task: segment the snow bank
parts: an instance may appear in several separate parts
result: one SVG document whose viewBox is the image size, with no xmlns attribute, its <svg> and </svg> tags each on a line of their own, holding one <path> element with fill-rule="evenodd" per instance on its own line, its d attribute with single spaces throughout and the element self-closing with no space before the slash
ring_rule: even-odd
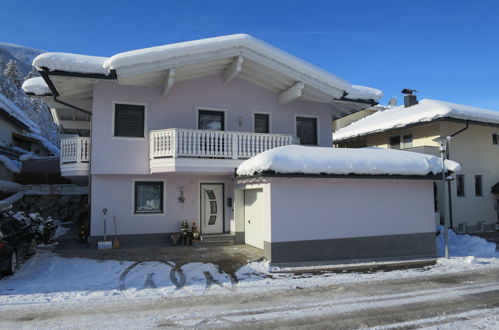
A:
<svg viewBox="0 0 499 330">
<path fill-rule="evenodd" d="M 44 147 L 48 149 L 53 155 L 58 156 L 60 155 L 60 149 L 47 139 L 43 136 L 39 134 L 33 133 L 25 133 L 25 135 L 33 138 L 41 142 Z"/>
<path fill-rule="evenodd" d="M 32 93 L 32 94 L 41 96 L 44 95 L 51 95 L 52 93 L 50 89 L 42 77 L 34 77 L 24 81 L 22 85 L 22 89 L 27 93 Z"/>
<path fill-rule="evenodd" d="M 494 258 L 496 255 L 496 244 L 487 241 L 480 237 L 468 235 L 458 235 L 452 230 L 448 230 L 449 244 L 449 255 L 452 257 L 465 257 Z M 437 237 L 437 252 L 439 256 L 444 256 L 445 241 L 444 232 L 444 227 L 439 226 L 436 230 L 440 233 Z M 467 259 L 466 262 L 473 263 L 475 259 Z"/>
<path fill-rule="evenodd" d="M 40 129 L 37 124 L 30 119 L 27 115 L 12 102 L 4 96 L 5 95 L 0 94 L 0 108 L 4 109 L 7 112 L 12 116 L 29 127 L 30 130 L 35 133 L 41 133 Z"/>
<path fill-rule="evenodd" d="M 14 173 L 19 173 L 21 169 L 21 163 L 18 161 L 13 160 L 2 154 L 0 154 L 0 163 L 4 163 L 2 164 L 9 170 Z"/>
<path fill-rule="evenodd" d="M 499 111 L 495 111 L 430 99 L 423 99 L 416 105 L 409 107 L 400 106 L 380 112 L 378 112 L 359 120 L 339 130 L 332 135 L 335 142 L 367 134 L 380 132 L 391 129 L 400 128 L 412 124 L 426 122 L 441 118 L 449 118 L 489 123 L 499 124 Z"/>
<path fill-rule="evenodd" d="M 237 169 L 237 175 L 244 176 L 249 176 L 266 171 L 274 171 L 278 173 L 325 174 L 334 174 L 345 175 L 349 174 L 378 175 L 424 175 L 441 173 L 442 166 L 441 159 L 434 156 L 398 150 L 377 148 L 350 149 L 346 148 L 312 147 L 291 145 L 276 148 L 264 152 L 243 162 Z M 460 165 L 452 161 L 445 161 L 447 171 L 456 172 L 460 170 Z"/>
<path fill-rule="evenodd" d="M 107 59 L 108 58 L 104 57 L 91 56 L 66 53 L 49 52 L 38 55 L 33 61 L 33 65 L 38 69 L 47 68 L 52 71 L 58 70 L 62 71 L 84 73 L 104 74 L 108 75 L 108 70 L 102 66 Z"/>
</svg>

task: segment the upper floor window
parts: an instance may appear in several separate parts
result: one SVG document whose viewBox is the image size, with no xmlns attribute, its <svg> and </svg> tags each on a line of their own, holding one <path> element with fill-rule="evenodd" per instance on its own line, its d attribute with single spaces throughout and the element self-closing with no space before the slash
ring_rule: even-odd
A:
<svg viewBox="0 0 499 330">
<path fill-rule="evenodd" d="M 466 196 L 465 195 L 465 186 L 464 175 L 457 175 L 456 178 L 456 182 L 457 196 L 462 197 Z"/>
<path fill-rule="evenodd" d="M 203 130 L 212 130 L 225 131 L 225 112 L 223 111 L 201 110 L 199 110 L 198 115 L 198 129 Z"/>
<path fill-rule="evenodd" d="M 114 137 L 144 137 L 145 131 L 145 106 L 141 105 L 123 104 L 115 104 L 114 115 Z"/>
<path fill-rule="evenodd" d="M 479 197 L 483 196 L 482 187 L 482 175 L 475 175 L 475 196 Z"/>
<path fill-rule="evenodd" d="M 269 114 L 258 113 L 254 113 L 254 132 L 257 133 L 270 133 L 270 118 Z"/>
<path fill-rule="evenodd" d="M 134 213 L 138 214 L 142 214 L 163 213 L 163 201 L 164 191 L 163 182 L 141 181 L 136 181 L 135 183 L 134 196 Z"/>
<path fill-rule="evenodd" d="M 496 133 L 492 134 L 492 140 L 493 144 L 497 145 L 498 143 L 499 145 L 499 134 L 494 134 Z"/>
<path fill-rule="evenodd" d="M 391 149 L 400 149 L 401 141 L 401 137 L 399 136 L 391 136 L 389 140 L 389 144 Z"/>
<path fill-rule="evenodd" d="M 296 117 L 296 130 L 297 136 L 300 140 L 300 144 L 305 145 L 318 145 L 317 118 L 307 117 Z"/>
</svg>

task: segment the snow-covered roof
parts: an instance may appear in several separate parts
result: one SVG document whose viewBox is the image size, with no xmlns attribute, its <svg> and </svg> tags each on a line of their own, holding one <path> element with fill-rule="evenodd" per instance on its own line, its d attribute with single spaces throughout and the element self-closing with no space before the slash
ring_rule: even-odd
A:
<svg viewBox="0 0 499 330">
<path fill-rule="evenodd" d="M 342 148 L 314 147 L 291 145 L 269 150 L 259 154 L 243 162 L 237 169 L 237 176 L 249 176 L 268 171 L 272 171 L 282 174 L 304 174 L 353 175 L 391 175 L 414 176 L 423 176 L 442 172 L 442 163 L 440 158 L 434 156 L 399 150 L 376 148 L 364 148 L 358 149 Z M 459 164 L 448 159 L 445 163 L 447 171 L 458 172 L 461 168 Z"/>
<path fill-rule="evenodd" d="M 108 58 L 104 57 L 91 56 L 67 53 L 48 52 L 46 53 L 42 53 L 33 60 L 33 65 L 38 69 L 46 68 L 53 71 L 62 71 L 83 73 L 108 74 L 109 72 L 104 66 L 104 64 Z"/>
<path fill-rule="evenodd" d="M 429 122 L 437 119 L 446 118 L 486 123 L 499 124 L 499 111 L 490 110 L 452 103 L 437 100 L 423 99 L 418 104 L 408 107 L 400 106 L 375 113 L 359 120 L 339 130 L 332 135 L 335 142 L 374 133 L 377 133 L 393 129 L 402 128 L 408 125 Z"/>
<path fill-rule="evenodd" d="M 23 82 L 22 87 L 25 93 L 40 96 L 51 95 L 52 93 L 50 89 L 42 77 L 34 77 L 28 79 Z"/>
<path fill-rule="evenodd" d="M 5 95 L 0 94 L 0 108 L 2 109 L 17 120 L 21 122 L 29 128 L 31 132 L 39 134 L 41 131 L 37 124 L 30 119 L 27 115 L 12 102 L 4 96 Z"/>
<path fill-rule="evenodd" d="M 108 58 L 64 53 L 44 53 L 34 59 L 33 65 L 39 69 L 45 68 L 51 71 L 63 71 L 76 73 L 110 75 L 112 71 L 116 72 L 118 79 L 122 82 L 131 84 L 164 82 L 165 78 L 162 74 L 167 74 L 168 69 L 203 63 L 210 63 L 211 69 L 199 68 L 196 70 L 216 73 L 218 69 L 223 70 L 232 63 L 233 59 L 242 56 L 244 60 L 242 66 L 251 69 L 255 63 L 260 63 L 273 70 L 266 79 L 259 73 L 259 81 L 270 79 L 274 76 L 273 72 L 280 72 L 289 78 L 281 78 L 280 83 L 286 85 L 293 82 L 302 81 L 312 90 L 303 92 L 310 98 L 314 97 L 328 101 L 341 98 L 346 91 L 348 99 L 363 100 L 379 100 L 382 96 L 382 92 L 372 88 L 352 85 L 348 82 L 320 68 L 255 38 L 245 34 L 238 34 L 178 43 L 120 53 Z M 181 70 L 176 73 L 176 79 L 181 80 L 185 77 L 192 77 L 192 72 L 185 68 L 184 77 Z M 138 80 L 132 80 L 136 75 Z M 272 85 L 277 86 L 275 81 Z M 246 76 L 250 75 L 249 71 Z"/>
</svg>

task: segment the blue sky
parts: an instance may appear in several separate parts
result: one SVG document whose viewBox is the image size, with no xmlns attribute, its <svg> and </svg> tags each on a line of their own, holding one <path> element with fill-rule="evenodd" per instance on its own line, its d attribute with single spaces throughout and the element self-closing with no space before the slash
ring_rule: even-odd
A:
<svg viewBox="0 0 499 330">
<path fill-rule="evenodd" d="M 418 89 L 420 98 L 432 98 L 499 110 L 499 18 L 499 1 L 272 1 L 268 0 L 194 1 L 190 0 L 170 1 L 87 1 L 21 1 L 7 0 L 2 3 L 3 14 L 0 23 L 0 41 L 20 44 L 48 51 L 60 51 L 105 56 L 129 50 L 208 37 L 237 33 L 248 33 L 321 67 L 353 83 L 382 89 L 385 94 L 383 104 L 395 94 L 402 103 L 401 89 L 407 87 Z"/>
</svg>

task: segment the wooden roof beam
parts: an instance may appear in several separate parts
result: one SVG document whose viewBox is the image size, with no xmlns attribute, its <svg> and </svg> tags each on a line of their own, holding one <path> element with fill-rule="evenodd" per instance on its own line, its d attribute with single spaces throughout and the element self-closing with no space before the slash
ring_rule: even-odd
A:
<svg viewBox="0 0 499 330">
<path fill-rule="evenodd" d="M 170 68 L 167 73 L 162 94 L 164 96 L 168 94 L 171 90 L 173 86 L 175 79 L 176 69 L 174 68 Z"/>
<path fill-rule="evenodd" d="M 233 79 L 241 72 L 242 68 L 242 64 L 244 60 L 242 56 L 238 56 L 227 68 L 224 73 L 224 83 L 228 83 L 229 82 Z"/>
<path fill-rule="evenodd" d="M 297 99 L 302 96 L 303 88 L 304 88 L 304 84 L 301 80 L 286 90 L 280 93 L 278 97 L 278 101 L 280 105 L 284 105 L 289 103 Z"/>
</svg>

